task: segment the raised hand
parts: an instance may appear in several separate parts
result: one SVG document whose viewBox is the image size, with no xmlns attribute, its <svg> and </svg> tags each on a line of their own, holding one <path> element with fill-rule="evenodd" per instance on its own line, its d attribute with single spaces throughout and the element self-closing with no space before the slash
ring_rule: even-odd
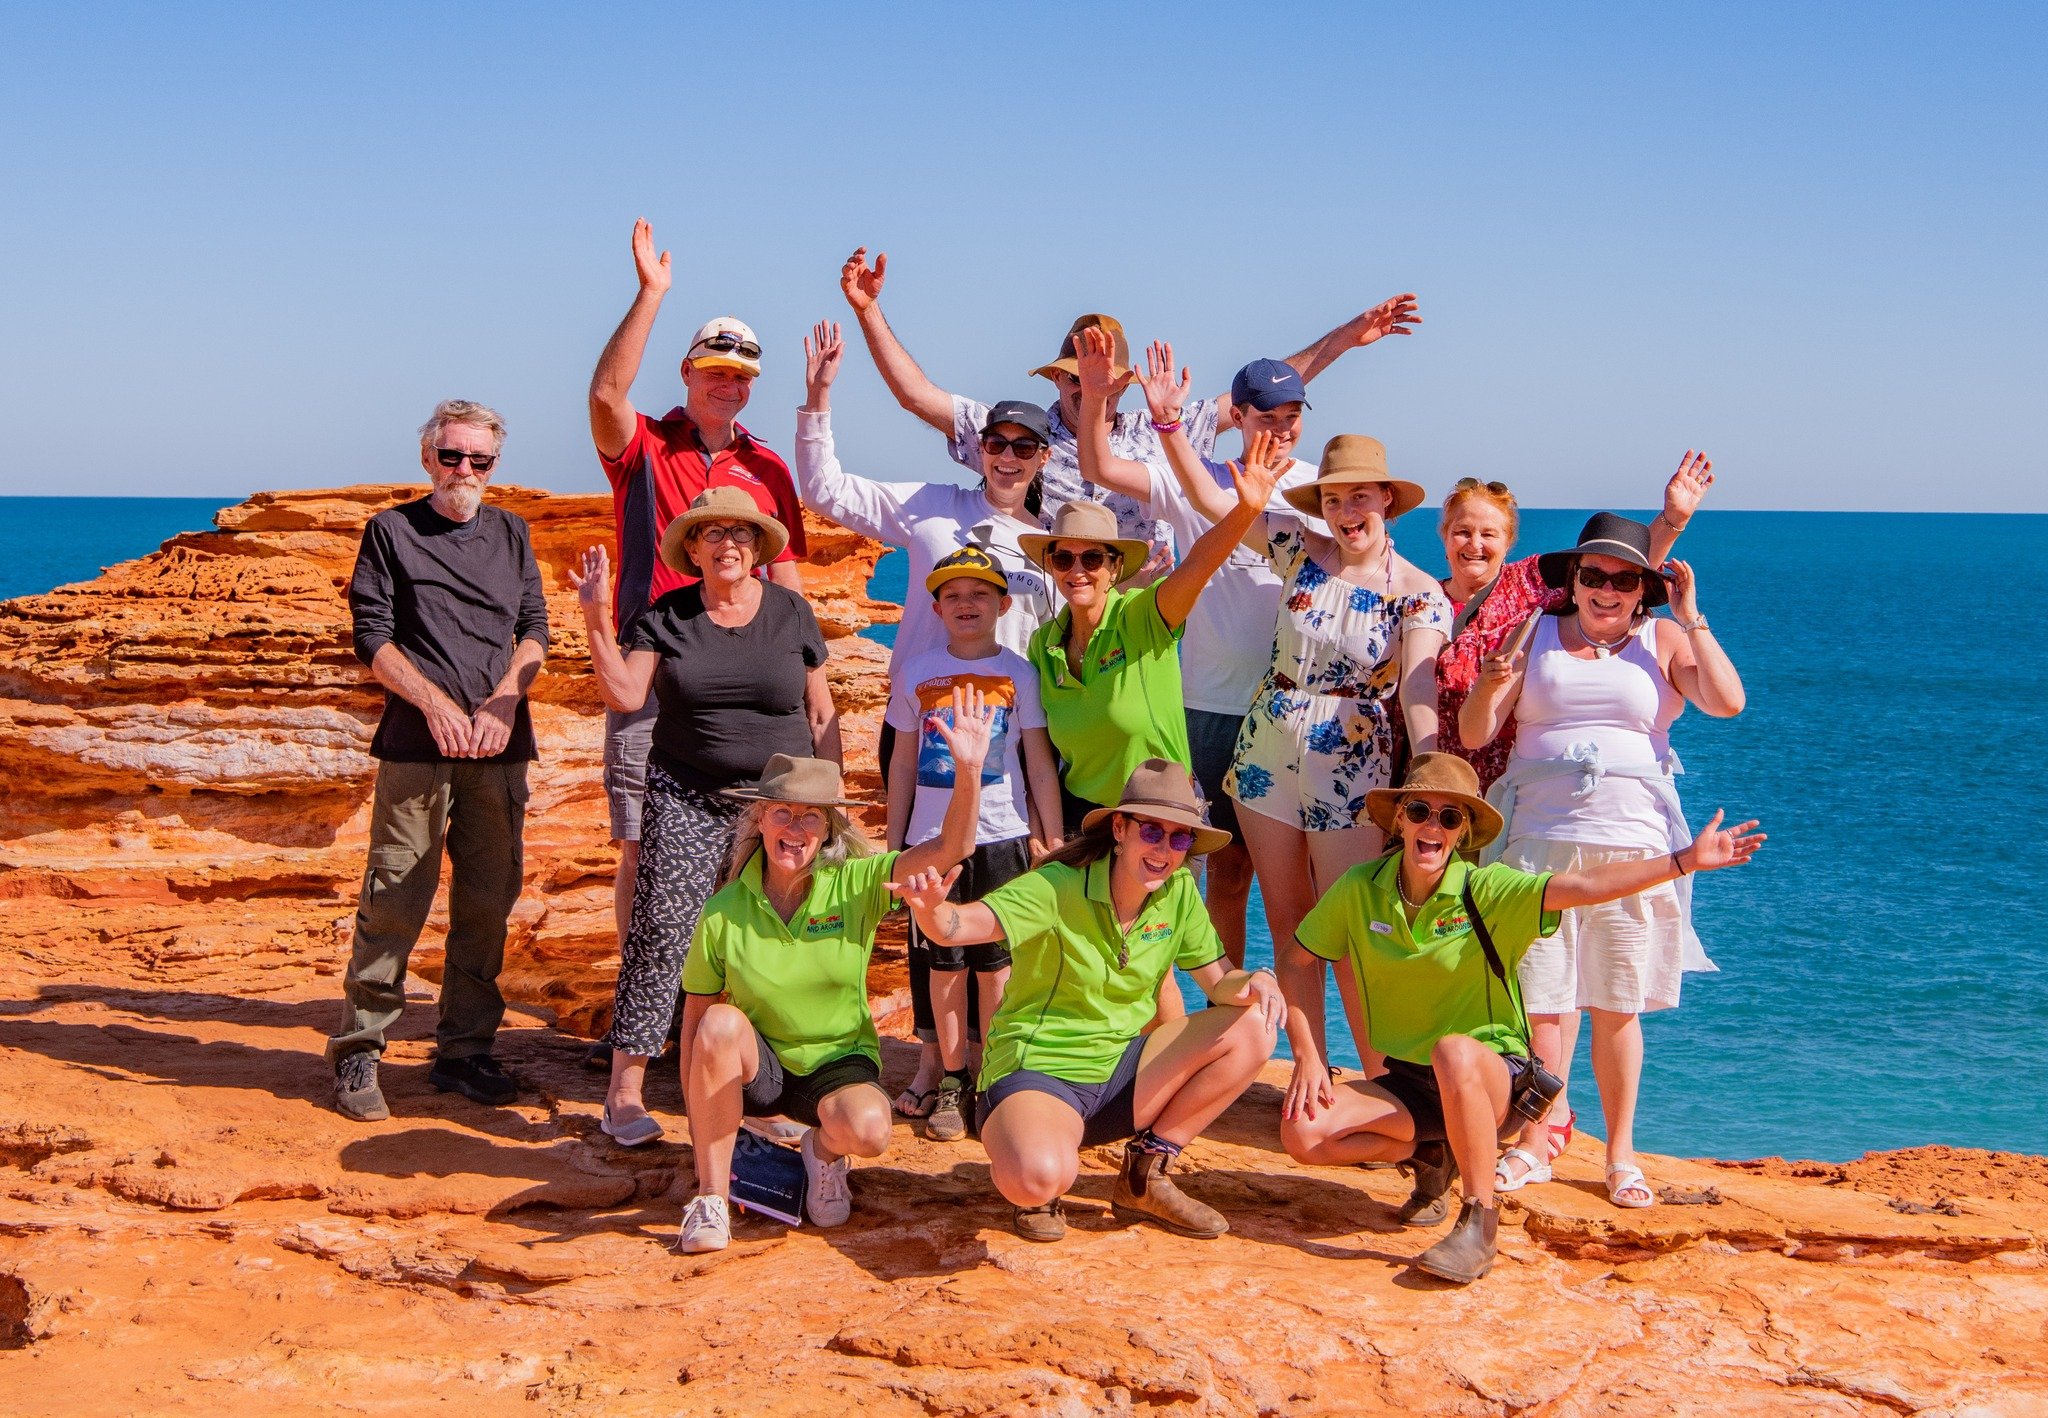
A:
<svg viewBox="0 0 2048 1418">
<path fill-rule="evenodd" d="M 1274 440 L 1270 432 L 1262 430 L 1255 434 L 1247 446 L 1244 463 L 1230 462 L 1229 469 L 1236 489 L 1239 505 L 1259 513 L 1264 513 L 1277 481 L 1279 469 L 1273 465 Z"/>
<path fill-rule="evenodd" d="M 947 745 L 955 764 L 955 782 L 961 781 L 963 775 L 979 775 L 990 750 L 997 707 L 987 703 L 985 693 L 977 686 L 956 684 L 952 691 L 951 724 L 947 723 L 946 716 L 938 714 L 932 716 L 934 726 Z"/>
<path fill-rule="evenodd" d="M 670 252 L 662 251 L 657 259 L 649 221 L 643 218 L 635 221 L 632 237 L 632 249 L 639 281 L 643 292 L 657 296 L 665 294 L 670 289 L 672 277 Z"/>
<path fill-rule="evenodd" d="M 1724 813 L 1718 809 L 1685 853 L 1692 859 L 1686 865 L 1692 871 L 1709 871 L 1746 864 L 1767 839 L 1767 835 L 1754 830 L 1761 824 L 1758 820 L 1749 820 L 1729 828 L 1722 828 Z"/>
<path fill-rule="evenodd" d="M 601 543 L 586 549 L 580 560 L 580 569 L 573 565 L 569 570 L 569 579 L 578 596 L 579 605 L 587 616 L 607 609 L 610 586 L 610 572 L 607 548 Z"/>
<path fill-rule="evenodd" d="M 878 253 L 872 268 L 866 263 L 867 249 L 861 246 L 843 262 L 840 280 L 841 289 L 850 307 L 858 314 L 864 313 L 876 304 L 884 286 L 887 258 L 885 253 Z"/>
<path fill-rule="evenodd" d="M 1672 559 L 1664 563 L 1664 571 L 1670 582 L 1670 603 L 1673 616 L 1681 622 L 1689 623 L 1699 619 L 1695 573 L 1688 562 Z"/>
<path fill-rule="evenodd" d="M 961 873 L 962 868 L 956 865 L 942 874 L 930 868 L 909 874 L 904 881 L 884 883 L 887 889 L 902 899 L 922 923 L 929 918 L 929 914 L 945 903 L 949 892 Z"/>
<path fill-rule="evenodd" d="M 1699 506 L 1706 492 L 1714 482 L 1711 462 L 1704 453 L 1688 450 L 1665 487 L 1662 515 L 1674 531 L 1683 529 Z"/>
<path fill-rule="evenodd" d="M 1148 541 L 1148 555 L 1132 583 L 1142 587 L 1150 584 L 1172 569 L 1175 560 L 1173 550 L 1166 541 L 1155 538 Z"/>
<path fill-rule="evenodd" d="M 807 391 L 814 395 L 828 389 L 836 378 L 845 351 L 838 322 L 819 322 L 804 340 L 804 347 Z"/>
<path fill-rule="evenodd" d="M 1170 342 L 1154 341 L 1146 351 L 1145 374 L 1139 379 L 1152 419 L 1159 423 L 1172 423 L 1180 418 L 1192 386 L 1189 371 L 1185 366 L 1181 367 L 1177 379 L 1174 373 L 1174 355 Z"/>
<path fill-rule="evenodd" d="M 1413 293 L 1406 293 L 1389 298 L 1351 321 L 1350 332 L 1356 345 L 1361 347 L 1374 342 L 1387 335 L 1408 335 L 1414 332 L 1411 327 L 1424 322 L 1417 312 L 1417 296 Z"/>
<path fill-rule="evenodd" d="M 1075 349 L 1078 377 L 1084 398 L 1092 396 L 1108 401 L 1129 384 L 1134 376 L 1129 370 L 1120 378 L 1114 375 L 1113 354 L 1114 346 L 1110 335 L 1099 327 L 1090 327 L 1078 332 Z"/>
</svg>

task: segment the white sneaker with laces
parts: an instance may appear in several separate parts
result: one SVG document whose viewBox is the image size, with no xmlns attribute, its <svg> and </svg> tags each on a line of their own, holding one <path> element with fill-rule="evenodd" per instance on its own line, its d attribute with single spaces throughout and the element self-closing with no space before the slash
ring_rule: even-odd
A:
<svg viewBox="0 0 2048 1418">
<path fill-rule="evenodd" d="M 806 1211 L 813 1223 L 820 1227 L 834 1227 L 845 1223 L 850 1217 L 851 1201 L 848 1177 L 849 1159 L 843 1156 L 830 1163 L 820 1161 L 814 1150 L 818 1131 L 814 1128 L 805 1131 L 800 1148 L 807 1175 Z"/>
<path fill-rule="evenodd" d="M 730 1221 L 727 1199 L 721 1196 L 707 1193 L 697 1195 L 688 1204 L 682 1217 L 677 1249 L 685 1253 L 712 1252 L 726 1248 L 730 1239 Z"/>
</svg>

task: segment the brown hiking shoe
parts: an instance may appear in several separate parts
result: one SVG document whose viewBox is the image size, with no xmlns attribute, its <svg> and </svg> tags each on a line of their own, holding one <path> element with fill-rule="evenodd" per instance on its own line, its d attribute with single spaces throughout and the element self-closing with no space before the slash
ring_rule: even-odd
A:
<svg viewBox="0 0 2048 1418">
<path fill-rule="evenodd" d="M 1498 1209 L 1466 1199 L 1454 1229 L 1415 1260 L 1416 1267 L 1427 1273 L 1458 1284 L 1469 1284 L 1484 1276 L 1493 1266 L 1497 1249 Z"/>
<path fill-rule="evenodd" d="M 1184 1194 L 1166 1174 L 1167 1158 L 1162 1154 L 1144 1151 L 1133 1144 L 1127 1144 L 1124 1161 L 1112 1191 L 1112 1211 L 1125 1220 L 1149 1219 L 1181 1235 L 1206 1239 L 1219 1237 L 1230 1229 L 1227 1220 L 1213 1208 Z"/>
<path fill-rule="evenodd" d="M 927 1118 L 927 1137 L 933 1140 L 944 1141 L 958 1140 L 966 1134 L 967 1126 L 963 1111 L 963 1095 L 967 1086 L 965 1081 L 959 1074 L 949 1073 L 943 1077 L 936 1093 L 933 1107 Z"/>
<path fill-rule="evenodd" d="M 1414 1180 L 1412 1194 L 1399 1210 L 1398 1215 L 1403 1225 L 1413 1227 L 1432 1227 L 1441 1223 L 1449 1213 L 1448 1192 L 1458 1177 L 1457 1163 L 1445 1141 L 1417 1143 L 1411 1156 L 1397 1164 L 1401 1172 Z"/>
<path fill-rule="evenodd" d="M 1064 1238 L 1067 1228 L 1062 1202 L 1057 1199 L 1038 1207 L 1014 1209 L 1013 1227 L 1022 1238 L 1035 1242 L 1055 1242 Z"/>
</svg>

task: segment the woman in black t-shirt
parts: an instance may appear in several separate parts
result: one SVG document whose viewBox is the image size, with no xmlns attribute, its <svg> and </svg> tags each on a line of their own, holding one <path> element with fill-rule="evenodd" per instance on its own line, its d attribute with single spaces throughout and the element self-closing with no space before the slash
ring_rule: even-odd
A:
<svg viewBox="0 0 2048 1418">
<path fill-rule="evenodd" d="M 740 807 L 722 790 L 756 780 L 774 754 L 841 760 L 837 717 L 825 678 L 826 645 L 805 598 L 753 574 L 787 545 L 787 531 L 739 488 L 709 488 L 666 528 L 659 550 L 665 564 L 702 580 L 664 595 L 639 619 L 622 652 L 611 625 L 608 556 L 601 545 L 584 553 L 580 576 L 572 572 L 588 634 L 592 663 L 604 704 L 619 713 L 641 709 L 651 688 L 658 706 L 647 778 L 640 859 L 609 1035 L 614 1061 L 601 1130 L 627 1147 L 653 1142 L 663 1131 L 644 1109 L 643 1088 L 647 1060 L 659 1051 L 670 1027 L 691 935 L 728 852 Z"/>
</svg>

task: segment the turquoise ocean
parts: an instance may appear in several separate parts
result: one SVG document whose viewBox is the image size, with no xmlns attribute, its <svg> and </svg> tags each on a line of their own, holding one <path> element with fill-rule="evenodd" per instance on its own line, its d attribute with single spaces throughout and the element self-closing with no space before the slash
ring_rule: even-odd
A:
<svg viewBox="0 0 2048 1418">
<path fill-rule="evenodd" d="M 1771 839 L 1753 866 L 1700 879 L 1696 925 L 1721 973 L 1688 976 L 1682 1008 L 1649 1016 L 1637 1142 L 1651 1152 L 1729 1157 L 1772 1154 L 1838 1160 L 1869 1150 L 1941 1143 L 2048 1154 L 2048 1105 L 2039 1047 L 2048 1037 L 2048 877 L 2027 836 L 2048 818 L 2048 785 L 2031 742 L 2048 724 L 2048 626 L 2024 608 L 2048 603 L 2048 517 L 1707 511 L 1679 548 L 1699 571 L 1702 607 L 1744 677 L 1749 708 L 1732 722 L 1687 711 L 1672 735 L 1687 772 L 1680 789 L 1695 826 L 1717 807 L 1762 819 Z M 0 526 L 0 599 L 84 579 L 181 531 L 205 528 L 222 502 L 196 499 L 6 498 Z M 1525 512 L 1520 552 L 1570 545 L 1585 512 Z M 1425 512 L 1396 528 L 1400 552 L 1441 573 L 1443 556 Z M 1582 1128 L 1602 1132 L 1583 1037 L 1572 1084 Z M 872 594 L 901 601 L 905 559 L 893 553 L 878 567 Z M 1272 958 L 1256 901 L 1250 950 L 1255 962 Z M 1343 1031 L 1332 990 L 1333 1053 L 1355 1063 Z"/>
</svg>

